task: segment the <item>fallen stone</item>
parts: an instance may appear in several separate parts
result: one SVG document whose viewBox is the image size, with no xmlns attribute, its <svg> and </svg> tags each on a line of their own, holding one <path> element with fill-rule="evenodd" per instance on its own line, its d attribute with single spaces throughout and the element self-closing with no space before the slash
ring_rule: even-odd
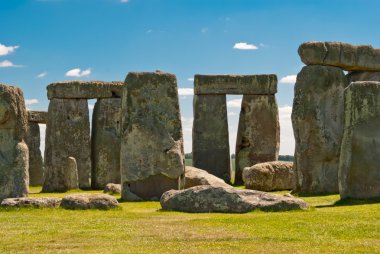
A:
<svg viewBox="0 0 380 254">
<path fill-rule="evenodd" d="M 107 183 L 104 189 L 104 193 L 115 194 L 121 194 L 121 184 L 108 183 L 108 185 Z"/>
<path fill-rule="evenodd" d="M 307 65 L 322 65 L 339 67 L 348 71 L 380 71 L 380 49 L 375 49 L 369 45 L 353 45 L 345 43 L 335 42 L 307 42 L 300 45 L 298 52 L 303 63 Z"/>
<path fill-rule="evenodd" d="M 46 124 L 47 122 L 48 112 L 44 111 L 27 111 L 28 115 L 28 121 L 31 122 L 35 123 Z"/>
<path fill-rule="evenodd" d="M 236 142 L 235 173 L 235 185 L 243 185 L 242 172 L 245 167 L 249 167 L 258 163 L 272 161 L 276 161 L 278 158 L 280 143 L 280 130 L 278 110 L 276 99 L 274 95 L 243 95 L 242 104 L 240 115 Z"/>
<path fill-rule="evenodd" d="M 210 95 L 211 94 L 254 94 L 258 95 L 263 94 L 273 94 L 277 93 L 277 76 L 272 74 L 270 75 L 200 75 L 198 74 L 194 76 L 194 93 L 197 95 L 206 94 Z"/>
<path fill-rule="evenodd" d="M 107 210 L 109 209 L 118 207 L 118 201 L 112 196 L 105 194 L 73 194 L 71 195 L 65 196 L 62 200 L 60 207 L 67 209 L 79 209 L 83 210 L 88 209 L 94 209 Z"/>
<path fill-rule="evenodd" d="M 113 82 L 91 81 L 63 81 L 48 85 L 47 90 L 47 95 L 49 100 L 56 99 L 86 99 L 109 98 L 113 98 L 115 97 L 120 98 L 122 94 L 122 88 L 125 82 L 117 81 Z"/>
<path fill-rule="evenodd" d="M 24 141 L 27 130 L 27 114 L 22 90 L 17 87 L 0 84 L 0 201 L 6 198 L 26 197 L 28 193 L 29 176 L 28 172 L 29 168 L 29 153 L 28 148 Z"/>
<path fill-rule="evenodd" d="M 25 143 L 27 144 L 29 152 L 29 185 L 34 186 L 43 184 L 43 161 L 41 152 L 40 147 L 40 128 L 37 122 L 30 122 L 29 120 L 27 132 L 25 139 Z"/>
<path fill-rule="evenodd" d="M 189 166 L 186 166 L 185 171 L 185 183 L 184 187 L 185 189 L 190 188 L 195 186 L 204 185 L 218 186 L 225 187 L 233 187 L 224 182 L 225 181 L 213 175 L 208 173 L 207 171 L 197 168 Z"/>
<path fill-rule="evenodd" d="M 294 169 L 296 173 L 296 185 L 294 190 L 297 192 L 313 194 L 323 194 L 338 193 L 338 175 L 340 148 L 343 131 L 343 113 L 344 109 L 343 94 L 348 82 L 342 70 L 336 67 L 320 66 L 317 65 L 313 66 L 305 66 L 298 75 L 295 87 L 295 95 L 293 103 L 292 116 L 292 121 L 295 138 L 295 150 Z"/>
<path fill-rule="evenodd" d="M 47 207 L 54 208 L 59 207 L 61 202 L 61 198 L 43 197 L 38 197 L 34 198 L 28 197 L 24 197 L 22 198 L 9 198 L 5 199 L 1 202 L 1 206 L 4 207 L 29 207 L 38 208 Z"/>
<path fill-rule="evenodd" d="M 341 198 L 354 198 L 359 199 L 376 198 L 380 197 L 380 155 L 380 93 L 380 82 L 371 82 L 353 82 L 345 91 L 345 113 L 344 133 L 341 150 L 339 173 L 339 189 Z"/>
<path fill-rule="evenodd" d="M 250 189 L 262 191 L 288 190 L 290 190 L 294 187 L 295 175 L 293 168 L 293 162 L 277 161 L 271 161 L 273 162 L 260 163 L 253 166 L 244 168 L 243 173 L 243 178 L 244 184 L 247 189 Z"/>
<path fill-rule="evenodd" d="M 289 194 L 282 195 L 274 194 L 251 190 L 210 186 L 197 186 L 183 190 L 171 190 L 164 193 L 161 198 L 160 202 L 163 210 L 171 210 L 195 213 L 208 213 L 212 212 L 231 213 L 246 213 L 254 210 L 271 211 L 284 211 L 302 209 L 306 209 L 308 206 L 303 200 L 296 198 Z"/>
</svg>

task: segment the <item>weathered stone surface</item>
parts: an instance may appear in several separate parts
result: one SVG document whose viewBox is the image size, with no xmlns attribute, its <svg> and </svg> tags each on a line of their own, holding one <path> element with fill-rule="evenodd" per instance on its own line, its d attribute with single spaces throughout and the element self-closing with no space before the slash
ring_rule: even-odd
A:
<svg viewBox="0 0 380 254">
<path fill-rule="evenodd" d="M 243 173 L 243 178 L 244 184 L 247 189 L 252 189 L 262 191 L 289 190 L 291 190 L 294 186 L 295 177 L 295 173 L 293 169 L 293 162 L 277 161 L 271 161 L 273 162 L 260 163 L 253 166 L 244 168 Z"/>
<path fill-rule="evenodd" d="M 296 198 L 289 194 L 284 195 L 272 194 L 259 191 L 241 189 L 210 186 L 197 186 L 183 190 L 171 190 L 164 193 L 161 198 L 160 202 L 163 210 L 171 210 L 196 213 L 220 212 L 225 213 L 246 213 L 256 209 L 266 211 L 283 211 L 301 209 L 306 209 L 308 206 L 303 200 Z"/>
<path fill-rule="evenodd" d="M 351 72 L 346 75 L 348 80 L 349 80 L 349 83 L 359 81 L 380 81 L 380 72 Z"/>
<path fill-rule="evenodd" d="M 94 209 L 107 210 L 109 209 L 118 207 L 119 204 L 117 200 L 112 196 L 105 194 L 73 194 L 64 197 L 61 202 L 61 207 L 67 209 Z"/>
<path fill-rule="evenodd" d="M 48 85 L 47 90 L 47 95 L 49 100 L 54 98 L 63 99 L 89 99 L 104 98 L 121 97 L 122 93 L 122 88 L 125 82 L 117 81 L 113 82 L 93 81 L 63 81 Z"/>
<path fill-rule="evenodd" d="M 121 180 L 123 188 L 129 185 L 130 191 L 145 199 L 150 199 L 153 197 L 160 197 L 163 192 L 170 189 L 165 188 L 175 185 L 178 189 L 178 180 L 184 176 L 184 158 L 182 128 L 181 124 L 176 77 L 172 74 L 160 72 L 153 73 L 128 73 L 126 80 L 127 85 L 124 86 L 124 95 L 122 99 L 122 121 L 121 164 Z M 161 182 L 165 179 L 172 184 Z M 149 188 L 145 188 L 146 184 L 152 184 Z M 125 197 L 123 189 L 122 197 Z"/>
<path fill-rule="evenodd" d="M 65 179 L 67 182 L 68 189 L 77 189 L 79 188 L 78 173 L 76 159 L 73 157 L 68 157 L 66 160 L 66 168 Z"/>
<path fill-rule="evenodd" d="M 47 122 L 48 112 L 44 111 L 27 111 L 28 115 L 28 121 L 31 122 L 43 124 L 46 124 Z"/>
<path fill-rule="evenodd" d="M 40 129 L 38 123 L 34 122 L 29 122 L 28 125 L 27 136 L 26 134 L 25 143 L 27 144 L 29 152 L 29 185 L 34 186 L 43 184 L 43 161 L 40 148 Z"/>
<path fill-rule="evenodd" d="M 92 179 L 91 184 L 93 189 L 104 189 L 107 183 L 120 183 L 120 152 L 119 154 L 121 139 L 120 131 L 121 125 L 120 121 L 121 113 L 121 99 L 117 98 L 112 98 L 108 99 L 98 99 L 94 108 L 92 120 L 92 133 L 91 137 L 92 141 L 92 173 L 91 175 Z"/>
<path fill-rule="evenodd" d="M 5 199 L 1 202 L 1 206 L 4 207 L 32 207 L 36 208 L 49 207 L 54 208 L 59 207 L 61 202 L 61 198 L 43 197 L 25 197 L 21 198 L 9 198 Z"/>
<path fill-rule="evenodd" d="M 24 141 L 27 130 L 27 114 L 22 90 L 17 87 L 0 84 L 0 201 L 6 198 L 25 197 L 28 192 L 29 176 L 28 171 L 29 167 L 28 158 L 29 157 L 28 148 Z"/>
<path fill-rule="evenodd" d="M 89 113 L 87 100 L 83 99 L 51 99 L 49 106 L 49 115 L 48 122 L 46 126 L 45 149 L 45 178 L 43 188 L 43 192 L 67 191 L 69 188 L 67 178 L 67 157 L 74 157 L 77 164 L 79 187 L 83 189 L 90 188 L 91 168 L 91 151 Z"/>
<path fill-rule="evenodd" d="M 353 45 L 345 43 L 335 42 L 307 42 L 300 45 L 298 52 L 303 63 L 307 65 L 319 65 L 336 66 L 348 71 L 380 71 L 380 49 L 375 49 L 369 45 Z"/>
<path fill-rule="evenodd" d="M 194 76 L 194 93 L 198 95 L 205 94 L 273 94 L 277 93 L 277 76 L 272 74 L 270 75 L 200 75 L 198 74 Z"/>
<path fill-rule="evenodd" d="M 107 183 L 104 189 L 104 193 L 115 194 L 121 194 L 121 184 L 108 183 L 108 185 Z"/>
<path fill-rule="evenodd" d="M 230 159 L 229 139 L 226 100 L 226 95 L 195 95 L 193 99 L 193 112 L 194 116 L 193 127 L 192 145 L 193 155 L 193 166 L 199 168 L 203 169 L 229 183 L 231 178 Z"/>
<path fill-rule="evenodd" d="M 242 175 L 243 169 L 262 162 L 274 161 L 278 160 L 278 156 L 280 144 L 280 130 L 278 110 L 276 99 L 274 95 L 243 95 L 242 104 L 239 121 L 236 144 L 235 177 L 235 184 L 239 185 L 243 184 Z"/>
<path fill-rule="evenodd" d="M 295 191 L 306 193 L 338 193 L 338 170 L 341 142 L 343 131 L 343 112 L 344 108 L 343 97 L 344 90 L 348 82 L 343 72 L 340 68 L 324 66 L 305 66 L 297 76 L 297 81 L 295 85 L 295 95 L 293 103 L 292 120 L 296 146 L 295 150 L 294 169 L 296 173 L 296 184 Z"/>
<path fill-rule="evenodd" d="M 129 187 L 127 183 L 125 183 L 122 187 L 122 197 L 123 201 L 136 202 L 145 201 L 142 198 L 131 192 Z M 156 199 L 156 197 L 153 197 L 153 199 Z"/>
<path fill-rule="evenodd" d="M 369 198 L 380 197 L 380 155 L 380 93 L 380 82 L 353 82 L 345 91 L 344 97 L 345 101 L 345 111 L 344 134 L 342 142 L 339 171 L 339 189 L 341 198 Z"/>
<path fill-rule="evenodd" d="M 208 173 L 207 171 L 197 168 L 189 166 L 186 166 L 185 171 L 185 183 L 184 187 L 185 189 L 201 185 L 208 185 L 226 187 L 233 187 L 226 183 L 221 179 L 213 175 Z"/>
</svg>

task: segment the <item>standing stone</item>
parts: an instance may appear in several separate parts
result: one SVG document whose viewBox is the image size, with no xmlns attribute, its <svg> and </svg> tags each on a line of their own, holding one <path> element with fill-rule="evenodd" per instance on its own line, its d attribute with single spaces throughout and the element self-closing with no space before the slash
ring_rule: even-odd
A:
<svg viewBox="0 0 380 254">
<path fill-rule="evenodd" d="M 65 175 L 68 177 L 66 177 L 68 189 L 78 189 L 79 185 L 78 184 L 78 175 L 76 159 L 73 157 L 68 157 L 66 160 L 66 171 Z"/>
<path fill-rule="evenodd" d="M 359 198 L 359 199 L 380 197 L 380 138 L 380 82 L 354 82 L 346 89 L 344 94 L 345 108 L 344 134 L 342 142 L 339 171 L 339 189 L 341 198 Z"/>
<path fill-rule="evenodd" d="M 295 150 L 294 169 L 296 173 L 296 182 L 295 191 L 305 193 L 338 193 L 338 172 L 341 140 L 343 132 L 343 112 L 344 108 L 343 97 L 344 90 L 348 83 L 346 78 L 343 72 L 340 68 L 315 65 L 317 66 L 305 66 L 298 75 L 295 87 L 295 95 L 293 103 L 292 120 L 296 146 Z"/>
<path fill-rule="evenodd" d="M 25 140 L 29 150 L 29 183 L 31 186 L 42 185 L 43 183 L 43 161 L 40 148 L 40 129 L 38 123 L 34 122 L 29 122 L 28 125 L 27 134 Z"/>
<path fill-rule="evenodd" d="M 69 188 L 66 177 L 70 177 L 66 174 L 67 162 L 67 158 L 71 157 L 75 158 L 77 165 L 79 184 L 80 189 L 86 189 L 90 188 L 91 168 L 91 153 L 90 134 L 89 113 L 87 99 L 51 99 L 48 111 L 48 120 L 46 128 L 45 149 L 45 178 L 42 192 L 67 191 Z"/>
<path fill-rule="evenodd" d="M 349 81 L 349 83 L 359 81 L 380 81 L 380 72 L 351 72 L 346 75 Z"/>
<path fill-rule="evenodd" d="M 16 87 L 0 84 L 0 201 L 6 198 L 26 197 L 28 193 L 29 178 L 28 169 L 28 148 L 24 141 L 27 129 L 27 114 L 22 90 Z"/>
<path fill-rule="evenodd" d="M 275 95 L 244 95 L 242 101 L 236 144 L 235 177 L 235 184 L 239 185 L 243 184 L 242 175 L 243 169 L 259 163 L 277 160 L 280 146 L 280 131 L 278 111 Z"/>
<path fill-rule="evenodd" d="M 193 153 L 193 167 L 200 168 L 222 179 L 227 183 L 231 180 L 230 157 L 229 141 L 228 124 L 226 102 L 226 95 L 194 95 L 193 104 L 193 112 L 194 116 L 193 127 L 193 141 L 192 145 Z"/>
<path fill-rule="evenodd" d="M 176 77 L 172 74 L 160 72 L 153 73 L 128 73 L 124 87 L 122 102 L 122 121 L 121 166 L 122 198 L 127 200 L 128 190 L 140 197 L 146 200 L 151 199 L 159 199 L 162 193 L 170 189 L 178 189 L 181 181 L 184 175 L 184 158 L 182 128 L 181 124 Z"/>
<path fill-rule="evenodd" d="M 93 189 L 103 189 L 109 183 L 120 183 L 120 142 L 121 144 L 120 129 L 121 125 L 120 123 L 121 99 L 117 98 L 111 98 L 107 99 L 98 99 L 95 105 L 93 113 L 92 122 L 92 180 L 91 184 Z"/>
</svg>

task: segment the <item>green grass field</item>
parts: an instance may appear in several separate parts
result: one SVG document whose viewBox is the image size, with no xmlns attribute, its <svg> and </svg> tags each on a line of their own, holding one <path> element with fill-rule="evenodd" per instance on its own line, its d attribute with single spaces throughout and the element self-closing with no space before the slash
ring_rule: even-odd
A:
<svg viewBox="0 0 380 254">
<path fill-rule="evenodd" d="M 339 199 L 338 195 L 314 197 L 301 197 L 313 207 L 307 211 L 267 213 L 257 211 L 245 214 L 194 214 L 160 211 L 160 202 L 120 203 L 121 209 L 106 211 L 90 211 L 55 209 L 0 209 L 0 253 L 157 253 L 373 253 L 380 252 L 380 203 L 369 204 L 353 203 L 335 203 Z M 30 196 L 50 196 L 61 197 L 67 194 L 39 194 L 40 188 L 32 187 Z"/>
</svg>

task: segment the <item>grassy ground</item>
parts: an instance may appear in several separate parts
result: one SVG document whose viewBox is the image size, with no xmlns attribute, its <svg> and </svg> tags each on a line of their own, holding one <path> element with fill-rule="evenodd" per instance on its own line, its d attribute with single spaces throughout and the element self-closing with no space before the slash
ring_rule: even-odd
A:
<svg viewBox="0 0 380 254">
<path fill-rule="evenodd" d="M 361 253 L 380 253 L 380 204 L 342 203 L 335 204 L 339 197 L 335 195 L 314 197 L 301 197 L 313 207 L 307 211 L 280 212 L 276 213 L 253 212 L 246 214 L 194 214 L 160 211 L 160 202 L 121 203 L 121 209 L 109 211 L 73 211 L 60 209 L 0 209 L 0 253 L 60 253 L 207 253 Z M 31 188 L 32 196 L 50 196 L 61 197 L 67 194 L 38 194 L 40 188 Z"/>
</svg>

